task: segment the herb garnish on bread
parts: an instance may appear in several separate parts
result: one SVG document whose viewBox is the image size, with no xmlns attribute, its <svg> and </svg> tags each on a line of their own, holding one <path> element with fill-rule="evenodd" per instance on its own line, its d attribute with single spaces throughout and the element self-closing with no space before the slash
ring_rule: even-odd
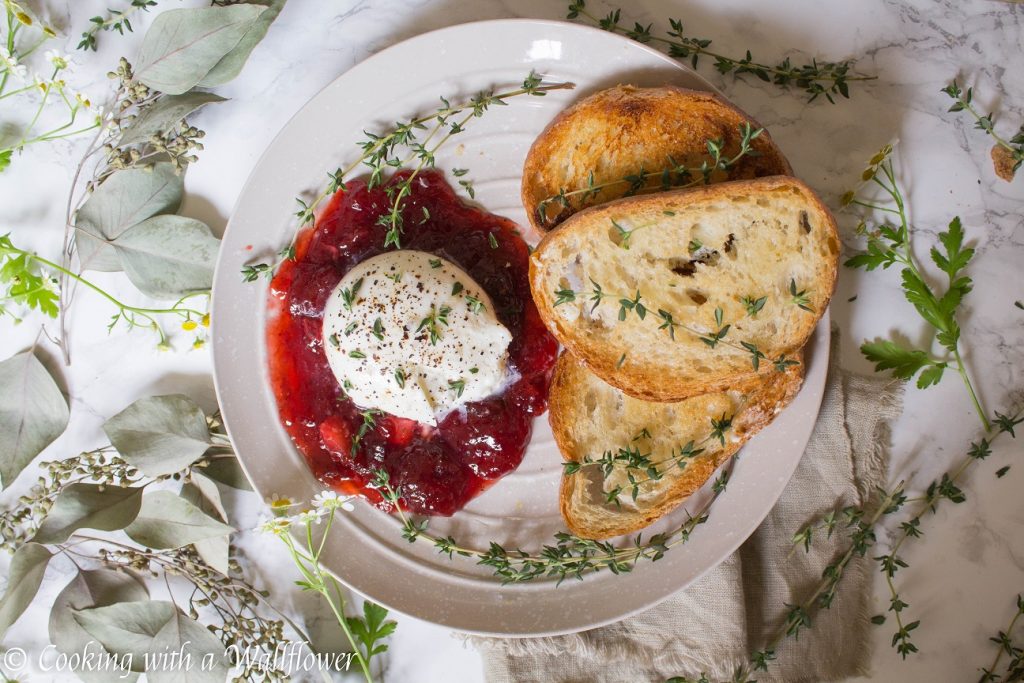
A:
<svg viewBox="0 0 1024 683">
<path fill-rule="evenodd" d="M 724 390 L 707 393 L 679 402 L 650 402 L 632 398 L 600 380 L 575 357 L 564 353 L 556 363 L 549 400 L 550 419 L 555 439 L 565 461 L 560 493 L 560 510 L 570 530 L 583 538 L 602 539 L 638 531 L 672 510 L 707 482 L 715 471 L 753 435 L 772 421 L 797 393 L 802 381 L 802 365 L 789 366 L 784 372 L 761 375 Z"/>
<path fill-rule="evenodd" d="M 657 401 L 673 401 L 724 389 L 762 372 L 784 371 L 795 362 L 794 355 L 806 342 L 828 304 L 835 284 L 839 246 L 834 219 L 814 193 L 797 179 L 778 176 L 621 199 L 582 211 L 545 236 L 532 256 L 530 274 L 532 292 L 542 318 L 562 344 L 605 381 L 632 396 Z"/>
<path fill-rule="evenodd" d="M 559 114 L 532 144 L 523 169 L 522 199 L 531 223 L 541 232 L 552 228 L 583 208 L 626 196 L 690 185 L 791 173 L 790 166 L 769 135 L 744 113 L 712 94 L 670 86 L 651 88 L 617 86 L 591 95 Z"/>
</svg>

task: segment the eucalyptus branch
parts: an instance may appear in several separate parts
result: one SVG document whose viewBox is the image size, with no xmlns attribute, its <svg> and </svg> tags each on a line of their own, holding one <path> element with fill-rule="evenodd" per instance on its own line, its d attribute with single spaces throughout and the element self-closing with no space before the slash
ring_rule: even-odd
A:
<svg viewBox="0 0 1024 683">
<path fill-rule="evenodd" d="M 907 349 L 889 340 L 863 343 L 860 349 L 867 359 L 875 363 L 876 371 L 891 370 L 896 378 L 910 379 L 917 375 L 917 386 L 923 389 L 938 383 L 949 366 L 953 365 L 964 385 L 980 420 L 988 432 L 991 426 L 962 359 L 960 348 L 961 330 L 958 319 L 958 313 L 963 300 L 973 287 L 972 279 L 963 272 L 974 254 L 974 249 L 963 247 L 964 234 L 959 217 L 955 217 L 939 238 L 943 250 L 934 247 L 929 251 L 933 262 L 947 277 L 947 288 L 940 294 L 929 285 L 912 251 L 912 232 L 903 195 L 896 178 L 891 156 L 893 145 L 886 145 L 870 161 L 862 176 L 862 182 L 881 189 L 892 205 L 888 206 L 862 198 L 861 190 L 851 190 L 843 195 L 841 202 L 844 206 L 857 205 L 873 211 L 883 211 L 897 217 L 897 224 L 884 222 L 870 229 L 863 219 L 856 232 L 867 237 L 867 251 L 850 257 L 843 265 L 870 270 L 898 265 L 901 269 L 902 288 L 905 297 L 935 332 L 935 339 L 947 355 L 941 358 L 924 349 Z"/>
<path fill-rule="evenodd" d="M 358 144 L 362 151 L 355 160 L 327 174 L 330 182 L 310 203 L 298 198 L 298 230 L 314 222 L 317 209 L 326 198 L 347 188 L 346 182 L 358 171 L 367 172 L 368 186 L 372 188 L 385 185 L 387 172 L 401 168 L 414 161 L 416 166 L 409 175 L 386 187 L 392 203 L 391 211 L 381 217 L 382 224 L 388 228 L 385 245 L 400 247 L 403 219 L 401 210 L 416 175 L 424 169 L 434 167 L 438 149 L 454 135 L 461 133 L 472 119 L 480 117 L 492 107 L 507 105 L 509 100 L 521 96 L 543 96 L 552 91 L 575 88 L 575 83 L 548 83 L 532 71 L 518 88 L 497 92 L 493 90 L 482 92 L 459 105 L 441 96 L 441 106 L 429 114 L 413 117 L 381 133 L 364 132 L 366 138 Z M 279 259 L 273 263 L 262 262 L 245 265 L 242 271 L 243 279 L 249 283 L 262 275 L 271 276 L 282 262 L 294 256 L 294 235 L 289 244 L 279 252 Z M 430 144 L 438 134 L 442 136 L 439 142 Z M 428 131 L 422 139 L 418 138 L 420 131 Z"/>
<path fill-rule="evenodd" d="M 973 88 L 962 89 L 955 79 L 941 91 L 954 100 L 954 104 L 949 108 L 948 112 L 955 112 L 966 111 L 975 119 L 975 128 L 983 131 L 990 136 L 997 146 L 993 150 L 992 157 L 995 164 L 997 173 L 1006 181 L 1012 180 L 1016 171 L 1024 164 L 1024 123 L 1008 141 L 996 132 L 994 126 L 994 117 L 992 112 L 983 115 L 972 105 L 973 95 Z"/>
<path fill-rule="evenodd" d="M 554 544 L 545 545 L 539 553 L 532 554 L 519 548 L 507 549 L 492 540 L 487 551 L 463 546 L 450 536 L 438 537 L 428 531 L 429 519 L 416 520 L 407 515 L 402 506 L 400 487 L 392 486 L 388 473 L 382 469 L 376 470 L 372 484 L 397 514 L 402 525 L 402 536 L 410 542 L 422 540 L 431 543 L 440 553 L 452 558 L 456 555 L 476 559 L 477 564 L 487 566 L 505 583 L 519 583 L 546 577 L 557 578 L 558 584 L 570 577 L 581 579 L 584 574 L 607 570 L 617 574 L 629 572 L 641 560 L 658 561 L 671 548 L 685 544 L 694 530 L 708 519 L 711 506 L 726 488 L 733 464 L 714 481 L 710 499 L 698 512 L 670 531 L 652 536 L 646 541 L 638 534 L 629 545 L 617 546 L 610 542 L 587 539 L 565 532 L 555 533 Z"/>
<path fill-rule="evenodd" d="M 730 57 L 710 49 L 712 40 L 686 36 L 681 19 L 669 19 L 670 28 L 665 37 L 652 34 L 652 25 L 634 24 L 633 29 L 621 23 L 621 10 L 615 9 L 602 18 L 586 10 L 586 0 L 572 0 L 569 5 L 567 19 L 585 18 L 605 30 L 623 35 L 644 44 L 657 43 L 666 46 L 670 56 L 679 59 L 688 59 L 695 69 L 700 57 L 705 56 L 714 60 L 714 67 L 721 74 L 750 74 L 761 80 L 785 88 L 794 85 L 803 89 L 811 102 L 823 95 L 830 103 L 835 103 L 834 94 L 849 98 L 849 82 L 874 80 L 878 77 L 852 72 L 853 60 L 846 60 L 839 62 L 819 62 L 813 59 L 811 63 L 797 66 L 793 65 L 788 57 L 775 65 L 756 62 L 748 49 L 743 58 Z"/>
</svg>

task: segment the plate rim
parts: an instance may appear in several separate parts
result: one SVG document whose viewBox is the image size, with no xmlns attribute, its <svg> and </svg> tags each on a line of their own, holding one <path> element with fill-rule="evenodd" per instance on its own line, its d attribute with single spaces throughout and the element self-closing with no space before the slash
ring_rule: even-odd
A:
<svg viewBox="0 0 1024 683">
<path fill-rule="evenodd" d="M 434 40 L 445 34 L 468 30 L 486 30 L 511 24 L 534 26 L 541 30 L 548 28 L 564 31 L 567 27 L 584 34 L 597 34 L 605 38 L 611 37 L 653 57 L 666 66 L 697 79 L 710 91 L 729 101 L 721 92 L 691 68 L 651 47 L 601 29 L 565 21 L 519 17 L 457 23 L 406 38 L 374 53 L 354 64 L 324 85 L 294 112 L 271 139 L 254 164 L 236 199 L 223 234 L 225 245 L 239 209 L 257 180 L 258 171 L 298 118 L 317 103 L 342 79 L 358 68 L 370 68 L 376 63 L 387 59 L 392 51 L 408 47 L 409 43 Z M 725 553 L 716 553 L 716 559 L 683 584 L 664 594 L 648 600 L 640 600 L 632 609 L 614 617 L 592 620 L 578 627 L 549 630 L 535 629 L 514 632 L 460 627 L 419 614 L 411 615 L 459 632 L 478 635 L 519 638 L 563 635 L 615 623 L 651 608 L 690 586 L 733 554 L 756 530 L 778 502 L 801 459 L 806 446 L 805 441 L 800 450 L 802 456 L 795 458 L 778 495 L 762 515 L 749 518 L 749 529 L 743 528 Z M 814 365 L 825 364 L 825 369 L 814 387 L 809 386 L 806 379 L 801 391 L 812 389 L 816 394 L 813 411 L 813 418 L 820 412 L 830 350 L 828 340 L 830 328 L 830 314 L 827 308 L 807 344 L 814 347 L 814 355 L 821 356 Z M 218 343 L 219 335 L 213 334 L 212 344 L 213 381 L 225 428 L 230 438 L 232 434 L 231 420 L 224 409 L 224 380 L 221 376 L 227 361 L 218 360 L 222 354 L 224 342 Z M 211 318 L 216 324 L 219 299 L 216 295 L 228 265 L 222 245 L 214 271 L 214 283 L 211 300 Z M 244 457 L 236 452 L 238 462 L 257 495 L 265 494 L 252 475 Z M 325 565 L 325 569 L 352 591 L 366 595 L 341 573 Z M 399 607 L 394 606 L 388 598 L 376 595 L 367 597 L 402 614 L 410 614 Z M 260 391 L 267 390 L 261 377 Z"/>
</svg>

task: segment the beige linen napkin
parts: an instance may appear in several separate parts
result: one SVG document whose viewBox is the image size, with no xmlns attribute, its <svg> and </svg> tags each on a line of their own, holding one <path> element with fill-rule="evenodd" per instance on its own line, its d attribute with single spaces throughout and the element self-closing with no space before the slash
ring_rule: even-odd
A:
<svg viewBox="0 0 1024 683">
<path fill-rule="evenodd" d="M 803 458 L 779 501 L 762 525 L 735 554 L 694 584 L 647 612 L 606 627 L 567 636 L 536 639 L 470 639 L 483 652 L 487 683 L 617 683 L 625 681 L 662 681 L 674 675 L 696 679 L 704 671 L 712 681 L 731 680 L 734 670 L 764 645 L 785 620 L 785 603 L 800 603 L 820 581 L 823 569 L 848 547 L 847 534 L 816 535 L 807 554 L 801 546 L 794 551 L 792 536 L 813 519 L 847 505 L 860 505 L 886 475 L 889 421 L 902 411 L 902 386 L 885 377 L 855 375 L 838 368 L 837 334 L 833 332 L 832 360 L 821 411 Z M 868 614 L 873 574 L 871 558 L 857 558 L 848 565 L 831 609 L 812 614 L 812 628 L 801 631 L 798 642 L 790 638 L 779 648 L 768 673 L 758 672 L 757 680 L 795 682 L 834 680 L 865 673 L 869 657 Z"/>
</svg>

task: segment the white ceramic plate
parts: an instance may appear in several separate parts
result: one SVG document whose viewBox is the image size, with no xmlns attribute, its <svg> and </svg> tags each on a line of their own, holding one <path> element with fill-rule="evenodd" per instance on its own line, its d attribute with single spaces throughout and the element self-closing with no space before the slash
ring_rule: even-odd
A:
<svg viewBox="0 0 1024 683">
<path fill-rule="evenodd" d="M 291 236 L 296 197 L 322 189 L 327 171 L 353 159 L 362 130 L 377 130 L 435 107 L 441 94 L 456 101 L 489 87 L 516 85 L 533 69 L 550 80 L 577 82 L 575 91 L 558 91 L 541 98 L 521 97 L 480 117 L 438 156 L 437 168 L 469 167 L 481 206 L 527 226 L 519 198 L 520 173 L 529 145 L 550 119 L 576 99 L 614 84 L 676 85 L 709 90 L 713 88 L 691 70 L 653 50 L 607 32 L 566 23 L 528 20 L 502 20 L 459 25 L 413 38 L 373 56 L 338 78 L 308 103 L 278 135 L 250 175 L 226 231 L 215 281 L 213 318 L 215 379 L 224 418 L 243 466 L 256 490 L 265 497 L 275 493 L 306 501 L 321 488 L 279 424 L 275 402 L 267 378 L 264 333 L 266 282 L 244 284 L 238 274 L 244 263 L 279 249 Z M 727 490 L 686 545 L 671 549 L 661 561 L 643 562 L 625 576 L 603 572 L 557 586 L 551 579 L 503 587 L 488 569 L 463 558 L 448 560 L 427 543 L 410 544 L 401 538 L 397 520 L 364 504 L 334 523 L 324 564 L 347 585 L 373 600 L 404 613 L 462 631 L 511 636 L 558 634 L 607 624 L 651 606 L 692 582 L 733 552 L 761 522 L 784 489 L 806 445 L 821 400 L 828 355 L 827 315 L 808 346 L 806 381 L 796 401 L 744 448 Z M 489 541 L 536 551 L 562 529 L 557 493 L 561 462 L 545 416 L 535 421 L 533 439 L 522 465 L 450 519 L 431 520 L 432 532 L 454 535 L 463 546 L 486 548 Z M 664 530 L 686 519 L 687 509 L 679 509 L 657 527 Z M 694 511 L 709 497 L 706 489 L 688 500 L 687 508 Z"/>
</svg>

